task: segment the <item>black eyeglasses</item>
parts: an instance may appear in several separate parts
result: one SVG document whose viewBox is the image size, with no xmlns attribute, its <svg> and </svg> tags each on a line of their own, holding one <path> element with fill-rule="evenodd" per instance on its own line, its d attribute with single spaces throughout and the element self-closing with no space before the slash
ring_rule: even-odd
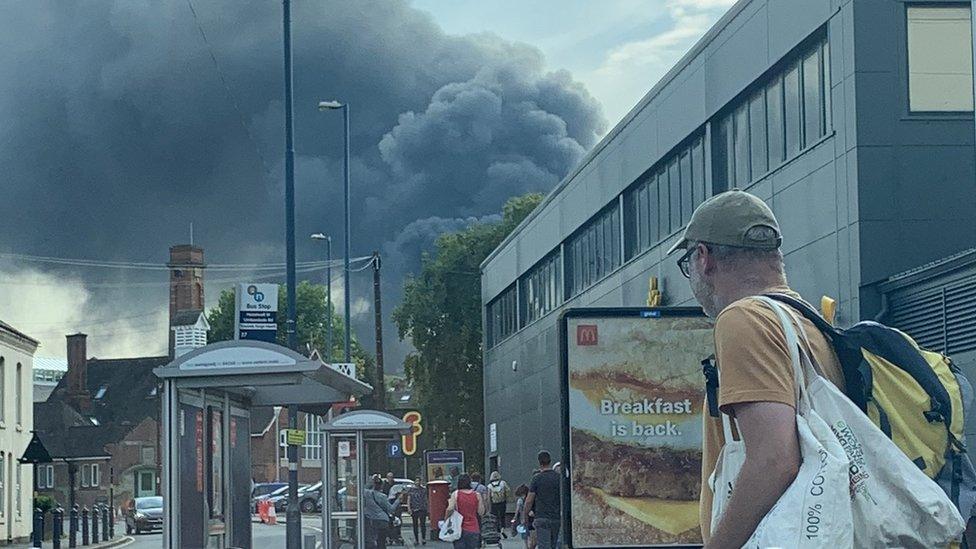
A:
<svg viewBox="0 0 976 549">
<path fill-rule="evenodd" d="M 682 274 L 685 278 L 690 279 L 690 260 L 692 255 L 698 247 L 691 247 L 686 250 L 686 252 L 677 260 L 677 264 Z"/>
</svg>

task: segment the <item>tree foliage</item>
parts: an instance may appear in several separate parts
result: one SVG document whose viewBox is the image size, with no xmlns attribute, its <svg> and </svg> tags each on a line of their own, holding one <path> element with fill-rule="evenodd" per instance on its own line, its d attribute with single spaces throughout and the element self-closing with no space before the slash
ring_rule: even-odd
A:
<svg viewBox="0 0 976 549">
<path fill-rule="evenodd" d="M 328 356 L 338 363 L 344 359 L 344 325 L 343 317 L 335 313 L 335 302 L 332 306 L 333 329 L 331 354 L 326 352 L 327 330 L 327 295 L 325 286 L 303 281 L 298 284 L 296 291 L 297 333 L 301 353 L 308 347 L 319 350 L 324 360 L 328 361 Z M 213 342 L 230 340 L 234 338 L 235 297 L 233 289 L 226 289 L 221 292 L 217 305 L 208 311 L 207 318 L 211 326 L 208 341 Z M 353 335 L 351 339 L 352 360 L 357 363 L 357 374 L 360 379 L 370 382 L 366 375 L 366 371 L 372 373 L 375 362 L 372 356 L 366 352 Z M 277 325 L 277 343 L 287 347 L 287 294 L 285 285 L 279 285 Z"/>
<path fill-rule="evenodd" d="M 421 272 L 404 283 L 404 300 L 393 313 L 401 339 L 410 338 L 415 349 L 405 360 L 405 370 L 428 428 L 442 445 L 464 449 L 468 463 L 480 463 L 484 453 L 482 304 L 480 286 L 480 264 L 525 217 L 542 201 L 542 194 L 530 194 L 510 199 L 504 206 L 502 218 L 499 222 L 474 224 L 459 232 L 440 235 L 433 256 L 425 255 Z"/>
</svg>

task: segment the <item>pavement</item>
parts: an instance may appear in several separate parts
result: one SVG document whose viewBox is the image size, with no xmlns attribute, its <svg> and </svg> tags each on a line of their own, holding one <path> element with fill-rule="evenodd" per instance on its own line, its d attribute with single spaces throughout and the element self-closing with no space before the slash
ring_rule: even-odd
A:
<svg viewBox="0 0 976 549">
<path fill-rule="evenodd" d="M 102 543 L 83 546 L 87 549 L 106 549 L 116 547 L 121 547 L 127 545 L 131 539 L 129 536 L 121 535 L 107 542 L 100 542 Z M 30 542 L 18 544 L 4 545 L 3 549 L 33 549 L 33 545 Z M 46 539 L 41 546 L 46 549 L 52 547 L 52 541 Z M 66 536 L 62 541 L 61 548 L 68 548 L 68 540 Z M 79 547 L 81 547 L 79 539 Z"/>
<path fill-rule="evenodd" d="M 254 521 L 252 525 L 252 546 L 264 549 L 285 549 L 285 526 L 283 521 L 275 525 L 269 525 Z M 113 547 L 132 549 L 159 549 L 162 545 L 162 535 L 158 532 L 153 533 L 128 536 L 120 535 L 113 540 L 102 544 L 85 546 L 88 549 L 106 549 Z M 404 536 L 405 545 L 387 545 L 391 548 L 422 549 L 445 549 L 452 548 L 453 544 L 439 541 L 429 540 L 426 545 L 417 545 L 413 543 L 412 529 L 408 518 L 402 526 L 402 532 Z M 303 535 L 314 534 L 318 537 L 317 549 L 321 549 L 321 518 L 317 515 L 305 515 L 303 519 Z M 522 540 L 511 539 L 503 540 L 502 549 L 521 549 L 525 547 Z M 15 549 L 31 549 L 31 544 L 15 544 L 4 548 Z M 43 548 L 51 548 L 51 542 L 47 541 L 43 544 Z M 61 546 L 67 548 L 66 538 Z"/>
</svg>

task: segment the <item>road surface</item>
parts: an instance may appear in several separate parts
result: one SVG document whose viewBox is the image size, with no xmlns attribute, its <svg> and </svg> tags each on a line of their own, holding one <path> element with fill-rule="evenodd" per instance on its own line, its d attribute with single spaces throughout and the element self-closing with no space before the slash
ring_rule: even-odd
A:
<svg viewBox="0 0 976 549">
<path fill-rule="evenodd" d="M 285 549 L 285 526 L 281 524 L 272 526 L 258 523 L 252 523 L 252 539 L 253 547 L 264 549 Z M 141 534 L 137 536 L 133 535 L 134 542 L 123 546 L 127 549 L 160 549 L 162 545 L 162 536 L 160 532 L 149 534 Z M 303 534 L 319 534 L 318 517 L 311 520 L 307 518 L 303 521 Z"/>
</svg>

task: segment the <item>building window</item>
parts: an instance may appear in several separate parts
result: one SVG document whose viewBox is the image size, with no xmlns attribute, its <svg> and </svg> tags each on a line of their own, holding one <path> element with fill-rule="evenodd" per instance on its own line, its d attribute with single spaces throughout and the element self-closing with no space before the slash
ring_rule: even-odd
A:
<svg viewBox="0 0 976 549">
<path fill-rule="evenodd" d="M 516 286 L 514 283 L 488 304 L 486 308 L 487 345 L 490 348 L 515 333 L 518 328 L 518 323 Z"/>
<path fill-rule="evenodd" d="M 0 451 L 0 517 L 4 517 L 6 512 L 6 488 L 5 484 L 6 476 L 6 468 L 5 455 Z"/>
<path fill-rule="evenodd" d="M 319 417 L 314 415 L 309 414 L 305 416 L 306 441 L 303 447 L 303 457 L 307 460 L 321 460 L 322 433 L 321 426 L 321 421 Z"/>
<path fill-rule="evenodd" d="M 785 159 L 789 159 L 798 155 L 802 147 L 801 124 L 800 79 L 799 65 L 794 65 L 783 75 L 784 103 L 784 112 L 785 150 L 786 154 Z"/>
<path fill-rule="evenodd" d="M 98 487 L 100 484 L 100 468 L 99 464 L 82 464 L 82 474 L 81 483 L 82 487 Z"/>
<path fill-rule="evenodd" d="M 909 109 L 915 112 L 973 112 L 973 68 L 972 31 L 969 5 L 958 4 L 954 5 L 912 5 L 907 8 L 908 71 Z"/>
<path fill-rule="evenodd" d="M 54 488 L 54 469 L 53 465 L 38 465 L 37 469 L 37 477 L 35 480 L 37 489 L 41 490 Z"/>
<path fill-rule="evenodd" d="M 718 127 L 712 142 L 713 156 L 713 191 L 717 193 L 727 190 L 735 186 L 734 163 L 730 155 L 734 148 L 733 118 L 729 116 L 718 121 L 713 127 Z"/>
<path fill-rule="evenodd" d="M 571 297 L 577 295 L 607 275 L 621 264 L 620 245 L 621 241 L 620 226 L 620 208 L 616 200 L 610 206 L 592 218 L 569 239 L 565 247 L 567 252 L 567 264 L 573 267 L 565 273 L 566 294 Z"/>
<path fill-rule="evenodd" d="M 826 40 L 824 39 L 802 49 L 784 69 L 773 73 L 760 82 L 761 88 L 733 102 L 714 124 L 716 136 L 713 142 L 714 175 L 718 188 L 738 187 L 744 188 L 816 142 L 827 134 L 829 127 L 829 59 Z"/>
<path fill-rule="evenodd" d="M 15 412 L 16 422 L 18 426 L 23 425 L 23 397 L 24 391 L 23 368 L 21 363 L 16 364 L 15 395 L 15 404 L 16 408 Z"/>
<path fill-rule="evenodd" d="M 804 129 L 805 143 L 809 145 L 825 134 L 822 127 L 824 111 L 824 92 L 822 82 L 822 68 L 819 48 L 809 54 L 802 62 Z"/>
<path fill-rule="evenodd" d="M 18 462 L 15 466 L 16 475 L 15 494 L 15 509 L 17 518 L 22 517 L 22 466 Z"/>
<path fill-rule="evenodd" d="M 749 117 L 748 103 L 740 105 L 735 111 L 734 116 L 734 151 L 733 155 L 735 183 L 738 187 L 743 187 L 749 183 L 752 178 L 750 168 Z"/>
<path fill-rule="evenodd" d="M 767 167 L 774 167 L 780 165 L 785 158 L 784 124 L 783 101 L 783 80 L 775 77 L 767 86 L 765 90 L 768 152 L 767 161 Z"/>
<path fill-rule="evenodd" d="M 750 98 L 748 106 L 749 111 L 750 157 L 751 172 L 756 175 L 767 173 L 768 149 L 765 92 L 763 88 Z"/>
<path fill-rule="evenodd" d="M 0 357 L 0 424 L 5 420 L 5 393 L 6 389 L 5 366 L 5 362 L 3 357 Z"/>
<path fill-rule="evenodd" d="M 538 264 L 521 277 L 519 283 L 521 325 L 525 326 L 552 311 L 562 302 L 561 256 L 558 249 L 541 260 Z M 612 230 L 603 230 L 604 239 L 612 236 Z"/>
<path fill-rule="evenodd" d="M 652 168 L 651 174 L 642 179 L 624 194 L 626 260 L 630 259 L 667 238 L 690 220 L 695 208 L 706 199 L 705 162 L 704 158 L 703 141 L 700 135 L 693 138 L 690 143 L 679 148 L 659 162 L 658 167 Z"/>
<path fill-rule="evenodd" d="M 104 385 L 100 386 L 96 393 L 94 397 L 95 400 L 99 400 L 103 398 L 104 397 L 107 390 L 107 385 Z"/>
</svg>

